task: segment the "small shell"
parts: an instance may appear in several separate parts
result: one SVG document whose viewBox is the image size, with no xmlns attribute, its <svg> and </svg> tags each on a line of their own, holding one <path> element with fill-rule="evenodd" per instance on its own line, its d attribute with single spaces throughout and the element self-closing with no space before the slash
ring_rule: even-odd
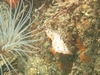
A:
<svg viewBox="0 0 100 75">
<path fill-rule="evenodd" d="M 45 31 L 47 35 L 52 41 L 52 46 L 53 52 L 55 49 L 55 52 L 65 54 L 71 54 L 71 55 L 73 54 L 69 51 L 64 42 L 61 38 L 60 34 L 56 33 L 57 32 L 52 31 L 49 29 L 48 29 Z"/>
</svg>

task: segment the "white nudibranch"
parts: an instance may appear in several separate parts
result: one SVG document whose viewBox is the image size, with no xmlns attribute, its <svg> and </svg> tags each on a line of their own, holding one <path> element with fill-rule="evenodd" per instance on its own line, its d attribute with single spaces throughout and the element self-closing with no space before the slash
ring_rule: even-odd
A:
<svg viewBox="0 0 100 75">
<path fill-rule="evenodd" d="M 45 31 L 47 35 L 52 41 L 52 48 L 53 54 L 57 53 L 68 54 L 72 55 L 72 54 L 68 49 L 66 46 L 66 45 L 62 39 L 61 38 L 60 34 L 59 34 L 56 32 L 49 29 L 46 29 Z"/>
</svg>

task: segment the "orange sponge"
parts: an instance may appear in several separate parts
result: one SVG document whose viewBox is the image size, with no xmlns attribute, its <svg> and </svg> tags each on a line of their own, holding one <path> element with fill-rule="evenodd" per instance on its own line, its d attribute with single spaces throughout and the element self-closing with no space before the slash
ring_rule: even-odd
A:
<svg viewBox="0 0 100 75">
<path fill-rule="evenodd" d="M 86 55 L 83 51 L 80 55 L 80 61 L 85 63 L 89 63 L 91 59 L 90 56 Z"/>
<path fill-rule="evenodd" d="M 78 38 L 77 38 L 76 42 L 77 44 L 77 48 L 80 49 L 78 50 L 82 52 L 86 50 L 86 47 L 84 46 L 82 41 Z"/>
</svg>

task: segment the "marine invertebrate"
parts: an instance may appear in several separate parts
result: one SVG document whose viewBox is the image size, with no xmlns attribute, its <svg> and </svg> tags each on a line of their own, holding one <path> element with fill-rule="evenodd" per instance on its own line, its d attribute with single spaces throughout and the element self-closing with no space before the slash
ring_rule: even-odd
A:
<svg viewBox="0 0 100 75">
<path fill-rule="evenodd" d="M 46 29 L 45 31 L 47 35 L 52 41 L 52 46 L 51 51 L 53 54 L 57 53 L 68 54 L 72 55 L 73 54 L 69 51 L 64 42 L 61 38 L 60 34 L 59 34 L 55 32 L 50 30 L 51 29 Z"/>
<path fill-rule="evenodd" d="M 77 47 L 79 50 L 79 51 L 84 52 L 82 51 L 86 51 L 86 47 L 84 46 L 82 41 L 78 38 L 76 39 Z"/>
<path fill-rule="evenodd" d="M 17 6 L 18 2 L 18 0 L 7 0 L 7 2 L 12 8 L 13 9 Z"/>
<path fill-rule="evenodd" d="M 90 56 L 86 55 L 84 52 L 84 50 L 80 55 L 80 61 L 84 63 L 89 63 L 91 59 Z"/>
<path fill-rule="evenodd" d="M 81 53 L 79 57 L 80 57 L 80 61 L 84 63 L 89 63 L 91 59 L 91 57 L 85 54 L 85 52 L 87 48 L 84 46 L 82 41 L 78 38 L 77 39 L 77 47 Z"/>
<path fill-rule="evenodd" d="M 12 65 L 10 61 L 13 58 L 9 59 L 9 57 L 13 56 L 11 57 L 16 57 L 17 55 L 21 57 L 22 61 L 27 65 L 27 64 L 22 55 L 20 54 L 22 53 L 27 56 L 29 57 L 28 53 L 33 53 L 33 51 L 29 49 L 34 49 L 35 47 L 31 44 L 38 41 L 42 39 L 43 38 L 35 39 L 31 39 L 31 37 L 37 35 L 35 34 L 31 35 L 31 33 L 37 30 L 37 27 L 36 30 L 29 31 L 28 28 L 29 30 L 29 28 L 34 22 L 38 17 L 38 14 L 37 17 L 33 20 L 32 21 L 31 16 L 33 4 L 32 4 L 33 2 L 33 0 L 32 1 L 32 2 L 31 2 L 27 0 L 24 1 L 24 0 L 19 0 L 17 5 L 16 6 L 16 7 L 13 11 L 11 7 L 13 6 L 12 5 L 8 6 L 5 2 L 4 9 L 5 7 L 5 11 L 1 5 L 0 6 L 0 62 L 1 60 L 0 67 L 0 75 L 3 75 L 4 68 L 3 70 L 2 66 L 5 65 L 6 67 L 6 71 L 9 71 L 10 73 L 10 75 L 11 75 L 11 70 L 12 68 L 14 72 L 18 74 L 17 72 Z M 25 1 L 28 4 L 28 5 L 29 6 L 25 5 Z M 25 10 L 26 8 L 27 10 L 27 12 L 25 12 Z M 11 1 L 13 0 L 9 0 Z M 27 9 L 28 7 L 29 9 Z M 28 33 L 27 31 L 28 30 Z"/>
</svg>

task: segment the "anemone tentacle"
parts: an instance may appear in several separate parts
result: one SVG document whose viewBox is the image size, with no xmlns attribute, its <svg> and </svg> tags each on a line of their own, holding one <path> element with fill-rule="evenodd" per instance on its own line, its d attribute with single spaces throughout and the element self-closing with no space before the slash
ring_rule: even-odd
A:
<svg viewBox="0 0 100 75">
<path fill-rule="evenodd" d="M 12 9 L 12 5 L 11 2 L 13 0 L 10 0 L 10 3 L 11 5 L 7 5 L 5 8 L 6 10 L 5 14 L 3 9 L 0 4 L 0 57 L 3 62 L 3 65 L 5 65 L 7 69 L 10 73 L 10 75 L 11 75 L 11 69 L 13 69 L 16 74 L 18 74 L 15 69 L 11 63 L 9 59 L 7 59 L 7 55 L 9 56 L 10 54 L 15 57 L 16 57 L 16 53 L 21 58 L 24 63 L 28 66 L 24 58 L 21 54 L 22 53 L 26 56 L 30 58 L 31 57 L 27 54 L 30 53 L 36 53 L 33 51 L 29 49 L 40 49 L 37 47 L 35 47 L 31 44 L 33 43 L 41 40 L 44 39 L 43 37 L 35 39 L 31 39 L 31 37 L 41 34 L 43 31 L 33 34 L 32 33 L 40 29 L 38 28 L 37 28 L 34 30 L 32 30 L 28 32 L 27 31 L 30 27 L 37 19 L 39 16 L 39 12 L 37 11 L 36 10 L 37 14 L 37 15 L 34 20 L 31 17 L 33 9 L 33 1 L 31 2 L 27 0 L 25 0 L 26 1 L 27 5 L 25 3 L 24 0 L 19 0 L 18 1 L 17 5 L 15 5 L 16 3 L 14 2 L 15 8 L 16 9 Z M 0 75 L 3 75 L 4 70 L 3 69 L 2 64 L 0 64 Z"/>
</svg>

